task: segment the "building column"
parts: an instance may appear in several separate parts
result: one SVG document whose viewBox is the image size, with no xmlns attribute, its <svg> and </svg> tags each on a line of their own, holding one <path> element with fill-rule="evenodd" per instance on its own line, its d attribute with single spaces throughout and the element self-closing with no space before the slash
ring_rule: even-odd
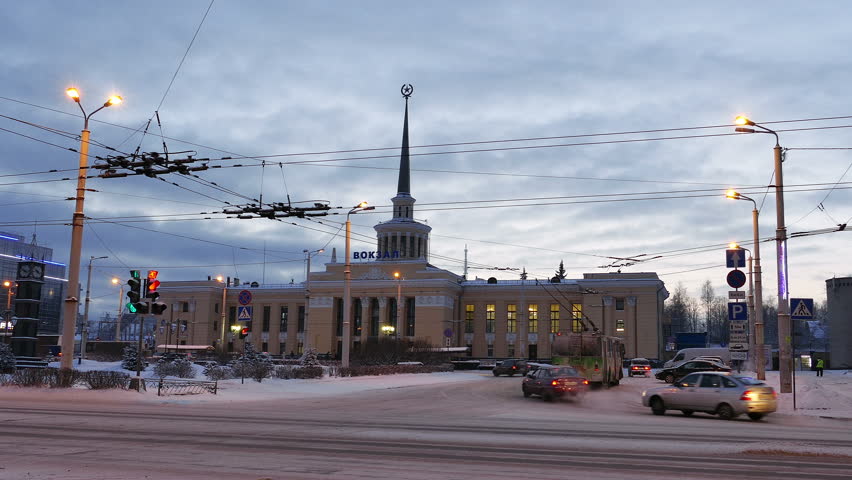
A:
<svg viewBox="0 0 852 480">
<path fill-rule="evenodd" d="M 382 332 L 382 326 L 384 325 L 387 318 L 388 302 L 388 297 L 380 296 L 378 298 L 379 308 L 378 331 L 378 336 L 381 337 L 383 333 Z"/>
<path fill-rule="evenodd" d="M 360 339 L 363 345 L 366 341 L 369 335 L 370 315 L 370 309 L 371 297 L 360 297 L 361 303 L 361 309 L 362 327 Z"/>
<path fill-rule="evenodd" d="M 632 326 L 632 343 L 633 353 L 632 358 L 635 358 L 639 356 L 639 343 L 638 338 L 639 334 L 637 308 L 636 310 L 637 301 L 637 297 L 633 296 L 629 296 L 626 298 L 627 310 L 627 318 L 625 322 Z M 628 338 L 631 338 L 629 335 Z"/>
<path fill-rule="evenodd" d="M 611 312 L 614 305 L 614 298 L 611 296 L 602 296 L 602 316 L 601 320 L 602 326 L 600 327 L 604 334 L 605 335 L 615 335 L 615 327 Z M 606 321 L 609 317 L 611 321 Z"/>
</svg>

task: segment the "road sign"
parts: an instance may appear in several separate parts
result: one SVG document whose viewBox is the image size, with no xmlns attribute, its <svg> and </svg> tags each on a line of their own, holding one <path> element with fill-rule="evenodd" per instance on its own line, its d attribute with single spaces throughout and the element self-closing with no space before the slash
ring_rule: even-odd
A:
<svg viewBox="0 0 852 480">
<path fill-rule="evenodd" d="M 448 328 L 443 331 L 445 337 L 450 338 L 453 336 L 453 332 L 452 329 Z"/>
<path fill-rule="evenodd" d="M 250 304 L 252 300 L 252 295 L 250 291 L 246 290 L 242 290 L 238 295 L 238 300 L 239 304 L 244 306 Z"/>
<path fill-rule="evenodd" d="M 814 302 L 812 298 L 790 298 L 791 315 L 791 319 L 798 320 L 813 320 Z"/>
<path fill-rule="evenodd" d="M 745 260 L 744 249 L 726 249 L 726 268 L 745 268 Z"/>
<path fill-rule="evenodd" d="M 237 321 L 252 321 L 253 307 L 249 306 L 238 306 L 237 311 Z"/>
<path fill-rule="evenodd" d="M 729 291 L 728 294 L 729 299 L 745 299 L 745 291 L 737 290 L 733 290 L 735 291 Z"/>
<path fill-rule="evenodd" d="M 730 287 L 737 289 L 742 287 L 746 282 L 746 276 L 744 272 L 740 270 L 733 270 L 728 273 L 727 278 L 727 282 Z"/>
<path fill-rule="evenodd" d="M 742 303 L 728 302 L 728 317 L 729 321 L 748 321 L 748 312 L 746 306 L 746 304 Z"/>
<path fill-rule="evenodd" d="M 748 335 L 744 332 L 729 332 L 729 340 L 730 344 L 747 343 L 748 341 Z"/>
<path fill-rule="evenodd" d="M 748 359 L 748 352 L 746 351 L 732 351 L 731 353 L 730 351 L 731 360 L 739 360 L 743 361 Z"/>
<path fill-rule="evenodd" d="M 747 343 L 745 342 L 742 342 L 738 343 L 731 343 L 728 347 L 729 351 L 734 352 L 741 352 L 748 351 L 749 347 Z"/>
<path fill-rule="evenodd" d="M 748 327 L 748 321 L 741 321 L 729 321 L 729 329 L 731 333 L 746 332 Z"/>
</svg>

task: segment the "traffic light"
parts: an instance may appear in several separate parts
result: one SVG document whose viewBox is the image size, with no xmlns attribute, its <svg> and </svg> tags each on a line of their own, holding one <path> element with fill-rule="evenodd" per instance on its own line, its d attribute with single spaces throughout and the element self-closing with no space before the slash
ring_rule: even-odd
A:
<svg viewBox="0 0 852 480">
<path fill-rule="evenodd" d="M 248 327 L 244 327 L 240 330 L 239 337 L 241 339 L 245 339 L 247 336 L 249 332 L 249 328 Z"/>
<path fill-rule="evenodd" d="M 148 272 L 146 286 L 146 298 L 150 299 L 150 314 L 159 315 L 163 314 L 167 307 L 165 303 L 156 301 L 160 295 L 157 290 L 161 283 L 158 279 L 158 270 L 149 270 Z"/>
<path fill-rule="evenodd" d="M 129 302 L 125 305 L 130 313 L 140 313 L 142 314 L 147 313 L 147 304 L 141 301 L 142 281 L 140 277 L 140 272 L 137 270 L 131 270 L 130 273 L 131 277 L 127 282 L 129 289 L 127 295 Z"/>
</svg>

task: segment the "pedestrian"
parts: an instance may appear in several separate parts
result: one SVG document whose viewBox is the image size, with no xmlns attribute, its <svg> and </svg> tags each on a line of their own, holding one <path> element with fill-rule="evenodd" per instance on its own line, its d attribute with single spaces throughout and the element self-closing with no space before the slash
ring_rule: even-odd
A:
<svg viewBox="0 0 852 480">
<path fill-rule="evenodd" d="M 816 364 L 816 375 L 819 377 L 823 377 L 824 361 L 821 357 L 820 359 L 817 359 Z"/>
</svg>

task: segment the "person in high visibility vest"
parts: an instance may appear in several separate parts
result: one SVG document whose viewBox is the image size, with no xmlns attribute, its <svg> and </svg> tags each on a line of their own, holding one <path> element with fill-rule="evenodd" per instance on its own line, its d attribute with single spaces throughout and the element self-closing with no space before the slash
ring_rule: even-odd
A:
<svg viewBox="0 0 852 480">
<path fill-rule="evenodd" d="M 816 364 L 816 375 L 819 377 L 823 377 L 824 361 L 821 357 L 820 359 L 817 359 Z"/>
</svg>

